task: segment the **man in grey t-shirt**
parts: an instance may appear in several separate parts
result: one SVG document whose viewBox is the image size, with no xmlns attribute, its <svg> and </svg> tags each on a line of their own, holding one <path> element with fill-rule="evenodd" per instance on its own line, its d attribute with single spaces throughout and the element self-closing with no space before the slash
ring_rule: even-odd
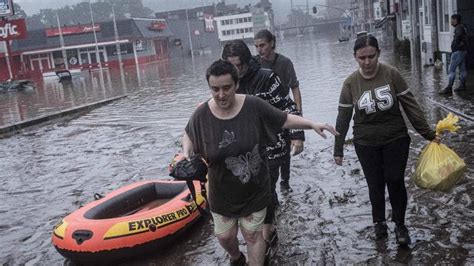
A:
<svg viewBox="0 0 474 266">
<path fill-rule="evenodd" d="M 254 40 L 256 49 L 259 54 L 257 58 L 263 68 L 267 68 L 272 70 L 279 76 L 282 81 L 282 83 L 291 89 L 295 103 L 299 112 L 302 113 L 302 104 L 301 95 L 299 87 L 299 82 L 296 75 L 292 61 L 283 55 L 275 52 L 276 43 L 275 36 L 269 31 L 265 29 L 260 31 L 255 35 Z M 278 176 L 281 174 L 280 188 L 284 190 L 291 190 L 289 183 L 290 173 L 290 151 L 295 155 L 301 153 L 303 150 L 303 141 L 286 139 L 288 150 L 285 157 L 280 158 L 278 161 L 278 167 L 272 167 L 272 169 L 276 169 L 276 173 L 269 173 L 272 177 L 273 182 L 277 182 Z"/>
</svg>

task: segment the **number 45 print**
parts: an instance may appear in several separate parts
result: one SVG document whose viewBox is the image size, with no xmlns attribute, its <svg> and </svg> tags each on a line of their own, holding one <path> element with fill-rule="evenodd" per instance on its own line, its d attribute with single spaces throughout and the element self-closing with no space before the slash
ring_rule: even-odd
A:
<svg viewBox="0 0 474 266">
<path fill-rule="evenodd" d="M 359 110 L 365 109 L 366 114 L 374 113 L 377 111 L 376 106 L 377 106 L 379 110 L 384 111 L 390 109 L 393 105 L 394 101 L 392 96 L 390 92 L 390 85 L 386 85 L 381 87 L 374 89 L 375 96 L 378 101 L 376 102 L 372 97 L 372 90 L 365 91 L 359 99 L 357 104 Z"/>
</svg>

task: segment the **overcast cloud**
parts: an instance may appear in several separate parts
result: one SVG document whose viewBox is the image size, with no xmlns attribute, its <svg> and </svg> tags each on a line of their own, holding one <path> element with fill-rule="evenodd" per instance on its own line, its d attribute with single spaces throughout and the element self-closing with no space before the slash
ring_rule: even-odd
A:
<svg viewBox="0 0 474 266">
<path fill-rule="evenodd" d="M 210 5 L 213 3 L 221 2 L 216 0 L 143 0 L 143 4 L 156 12 L 193 7 L 204 5 Z M 62 0 L 13 0 L 14 2 L 19 4 L 23 9 L 29 15 L 39 12 L 40 9 L 55 8 L 62 7 L 68 5 L 73 5 L 85 0 L 70 0 L 66 1 Z M 290 0 L 271 0 L 275 14 L 275 18 L 277 22 L 281 22 L 285 21 L 290 9 Z M 227 4 L 237 3 L 242 6 L 259 2 L 259 0 L 226 0 Z M 300 8 L 305 8 L 306 0 L 293 0 L 294 5 Z M 308 4 L 325 4 L 327 0 L 309 0 Z"/>
</svg>

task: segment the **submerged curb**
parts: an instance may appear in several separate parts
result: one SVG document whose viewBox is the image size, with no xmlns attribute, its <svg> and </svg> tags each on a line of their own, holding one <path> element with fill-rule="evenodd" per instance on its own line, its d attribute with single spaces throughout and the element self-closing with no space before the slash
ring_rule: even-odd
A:
<svg viewBox="0 0 474 266">
<path fill-rule="evenodd" d="M 128 96 L 129 95 L 124 95 L 106 99 L 101 101 L 95 102 L 72 108 L 41 116 L 39 117 L 9 125 L 0 127 L 0 138 L 4 138 L 13 135 L 17 133 L 21 130 L 29 127 L 61 118 L 64 118 L 70 116 L 82 115 L 95 109 Z"/>
<path fill-rule="evenodd" d="M 450 107 L 446 105 L 436 101 L 430 98 L 427 99 L 434 104 L 438 105 L 438 106 L 455 114 L 466 120 L 471 121 L 469 122 L 474 122 L 474 117 L 464 113 L 463 112 L 452 107 Z"/>
</svg>

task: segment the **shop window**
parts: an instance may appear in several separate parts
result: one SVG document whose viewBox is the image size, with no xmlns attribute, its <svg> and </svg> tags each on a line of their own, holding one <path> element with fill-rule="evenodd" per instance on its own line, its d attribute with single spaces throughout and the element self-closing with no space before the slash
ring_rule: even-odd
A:
<svg viewBox="0 0 474 266">
<path fill-rule="evenodd" d="M 63 55 L 62 51 L 55 51 L 51 54 L 53 55 L 53 60 L 54 68 L 61 68 L 65 67 L 65 64 Z"/>
<path fill-rule="evenodd" d="M 127 43 L 125 44 L 120 44 L 120 50 L 121 54 L 133 54 L 133 46 L 131 43 Z M 106 50 L 107 54 L 108 57 L 113 56 L 117 56 L 117 52 L 116 45 L 114 44 L 112 45 L 106 46 Z"/>
<path fill-rule="evenodd" d="M 68 64 L 74 66 L 79 64 L 78 53 L 77 49 L 70 49 L 66 51 L 67 58 L 68 62 Z"/>
<path fill-rule="evenodd" d="M 83 64 L 90 64 L 88 56 L 88 53 L 81 53 L 80 55 L 82 65 Z"/>
</svg>

